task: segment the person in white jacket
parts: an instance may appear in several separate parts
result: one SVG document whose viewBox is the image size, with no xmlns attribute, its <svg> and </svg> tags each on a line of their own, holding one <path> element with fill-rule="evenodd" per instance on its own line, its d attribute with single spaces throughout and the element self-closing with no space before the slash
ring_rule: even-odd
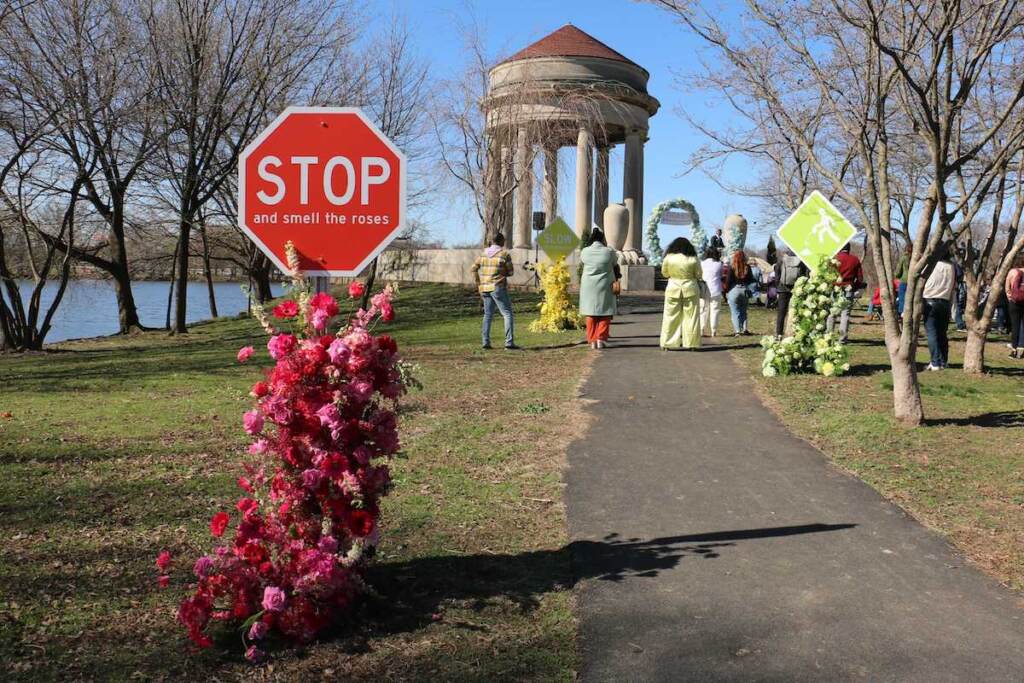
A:
<svg viewBox="0 0 1024 683">
<path fill-rule="evenodd" d="M 948 364 L 949 347 L 948 330 L 956 287 L 956 278 L 955 269 L 950 259 L 949 246 L 944 244 L 939 247 L 938 259 L 928 275 L 923 294 L 923 314 L 931 359 L 927 370 L 934 371 L 945 369 Z"/>
<path fill-rule="evenodd" d="M 700 320 L 701 336 L 717 336 L 718 321 L 722 300 L 722 273 L 723 267 L 719 250 L 712 245 L 706 249 L 701 263 L 702 279 L 706 286 L 702 288 L 702 295 L 700 303 Z"/>
</svg>

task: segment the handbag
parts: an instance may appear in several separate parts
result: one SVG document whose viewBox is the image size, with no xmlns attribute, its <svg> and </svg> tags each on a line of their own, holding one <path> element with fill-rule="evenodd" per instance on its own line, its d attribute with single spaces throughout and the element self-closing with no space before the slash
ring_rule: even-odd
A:
<svg viewBox="0 0 1024 683">
<path fill-rule="evenodd" d="M 612 285 L 612 291 L 613 295 L 617 296 L 621 294 L 621 280 L 615 280 Z"/>
</svg>

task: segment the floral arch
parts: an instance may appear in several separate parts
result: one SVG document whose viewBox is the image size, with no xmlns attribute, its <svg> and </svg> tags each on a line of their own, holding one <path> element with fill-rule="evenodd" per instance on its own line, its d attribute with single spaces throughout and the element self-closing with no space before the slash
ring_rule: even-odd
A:
<svg viewBox="0 0 1024 683">
<path fill-rule="evenodd" d="M 650 262 L 654 265 L 660 265 L 663 257 L 663 252 L 658 234 L 658 228 L 665 213 L 673 209 L 681 209 L 687 211 L 692 217 L 691 239 L 698 253 L 701 256 L 707 244 L 707 236 L 700 222 L 699 215 L 693 204 L 686 200 L 680 198 L 663 202 L 655 206 L 646 224 L 646 233 Z"/>
</svg>

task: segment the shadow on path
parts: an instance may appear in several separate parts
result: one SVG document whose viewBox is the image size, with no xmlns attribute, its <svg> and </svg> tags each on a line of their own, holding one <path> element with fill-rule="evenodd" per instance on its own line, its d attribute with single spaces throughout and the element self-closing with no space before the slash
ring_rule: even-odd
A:
<svg viewBox="0 0 1024 683">
<path fill-rule="evenodd" d="M 367 581 L 383 598 L 366 606 L 370 631 L 390 633 L 414 631 L 427 625 L 451 602 L 468 601 L 470 609 L 481 610 L 494 600 L 512 600 L 524 611 L 535 608 L 544 594 L 556 590 L 568 590 L 584 579 L 618 582 L 630 577 L 655 577 L 662 571 L 674 568 L 685 558 L 715 559 L 721 557 L 724 550 L 742 541 L 777 538 L 850 529 L 856 524 L 816 524 L 735 530 L 655 538 L 647 541 L 610 534 L 600 541 L 579 540 L 555 550 L 541 550 L 516 554 L 484 554 L 422 557 L 403 562 L 376 565 L 370 568 Z"/>
</svg>

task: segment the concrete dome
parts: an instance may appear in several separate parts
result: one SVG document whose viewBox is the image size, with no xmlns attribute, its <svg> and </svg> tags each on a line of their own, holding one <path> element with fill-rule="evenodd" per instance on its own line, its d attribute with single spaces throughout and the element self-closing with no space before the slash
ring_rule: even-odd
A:
<svg viewBox="0 0 1024 683">
<path fill-rule="evenodd" d="M 484 105 L 488 113 L 488 128 L 528 126 L 530 122 L 549 124 L 563 121 L 567 124 L 564 144 L 574 144 L 575 126 L 582 118 L 591 119 L 600 144 L 621 143 L 629 130 L 647 131 L 649 117 L 657 113 L 660 103 L 646 92 L 649 74 L 645 69 L 600 41 L 572 25 L 566 25 L 523 49 L 490 70 L 489 77 L 489 93 Z"/>
</svg>

